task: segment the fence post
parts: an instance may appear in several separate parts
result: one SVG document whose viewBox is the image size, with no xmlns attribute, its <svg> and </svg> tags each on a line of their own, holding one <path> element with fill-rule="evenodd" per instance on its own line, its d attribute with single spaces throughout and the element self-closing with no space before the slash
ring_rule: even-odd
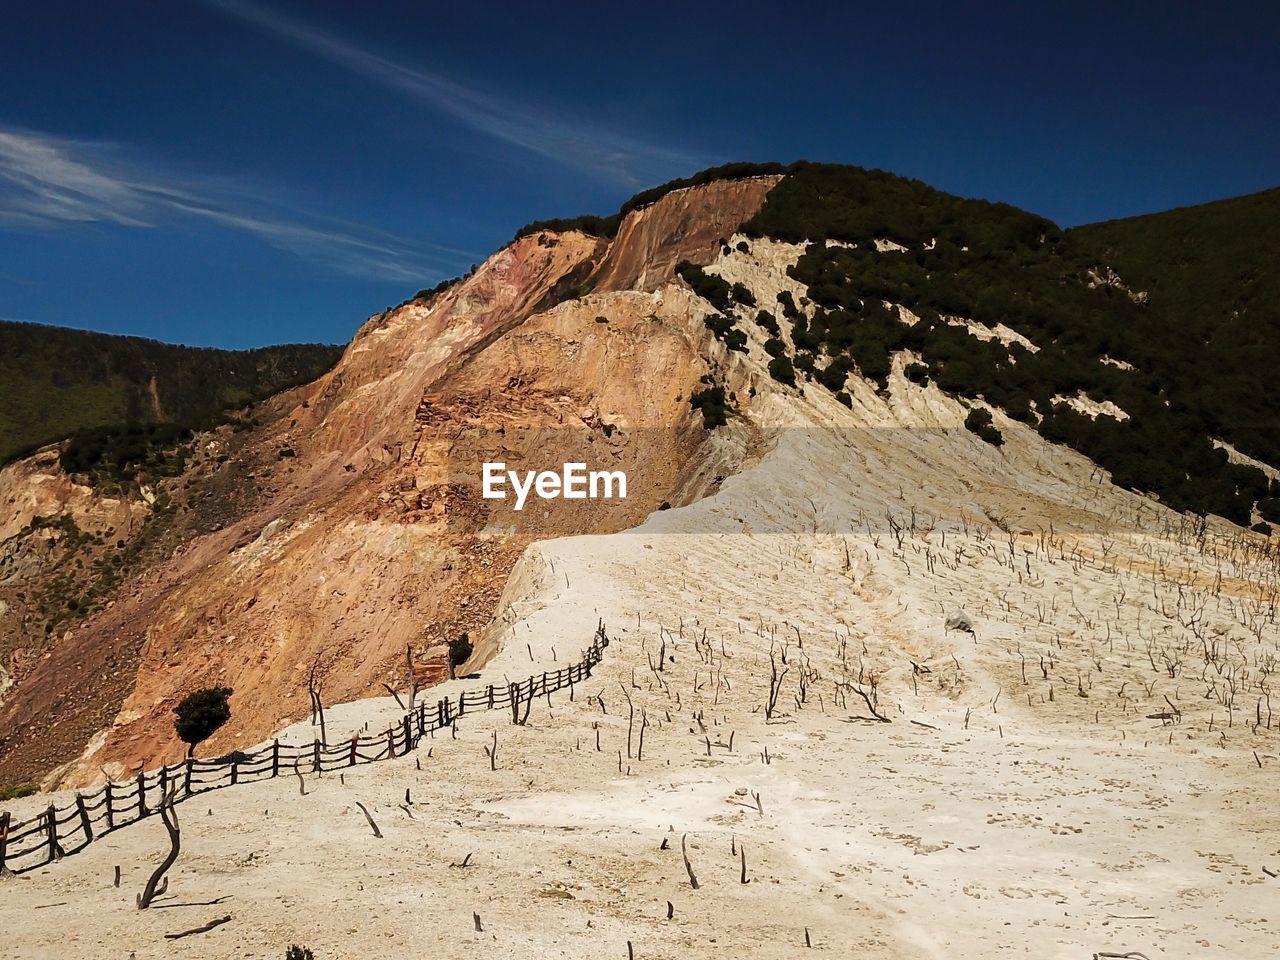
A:
<svg viewBox="0 0 1280 960">
<path fill-rule="evenodd" d="M 230 780 L 231 785 L 236 785 L 238 782 L 238 760 L 233 756 L 231 763 Z"/>
<path fill-rule="evenodd" d="M 168 783 L 168 770 L 167 765 L 163 765 L 160 769 L 160 782 L 161 802 L 163 804 L 169 792 Z"/>
<path fill-rule="evenodd" d="M 188 797 L 192 794 L 191 785 L 192 773 L 194 760 L 190 756 L 185 760 L 184 777 L 184 795 Z"/>
<path fill-rule="evenodd" d="M 492 684 L 489 684 L 487 690 L 487 709 L 493 709 L 494 705 L 494 688 Z"/>
<path fill-rule="evenodd" d="M 279 770 L 279 765 L 280 747 L 278 739 L 273 741 L 272 766 L 272 777 L 274 778 L 278 776 Z"/>
<path fill-rule="evenodd" d="M 113 787 L 112 783 L 109 779 L 105 785 L 105 802 L 107 831 L 114 830 L 113 791 Z"/>
<path fill-rule="evenodd" d="M 356 765 L 357 759 L 357 755 L 358 735 L 352 737 L 350 742 L 349 759 L 348 766 L 352 766 Z"/>
<path fill-rule="evenodd" d="M 9 872 L 6 865 L 8 838 L 10 828 L 11 816 L 8 812 L 0 813 L 0 877 L 5 876 Z"/>
<path fill-rule="evenodd" d="M 92 842 L 94 838 L 91 823 L 83 796 L 77 791 L 75 795 L 76 804 L 82 828 L 88 841 Z"/>
<path fill-rule="evenodd" d="M 410 719 L 407 713 L 403 719 L 403 729 L 405 740 L 405 750 L 406 754 L 411 749 L 412 743 L 412 732 Z"/>
<path fill-rule="evenodd" d="M 149 814 L 146 804 L 145 781 L 145 772 L 140 771 L 137 778 L 139 810 L 138 818 L 141 819 Z"/>
<path fill-rule="evenodd" d="M 45 812 L 47 844 L 49 848 L 48 864 L 62 857 L 64 853 L 58 841 L 57 833 L 56 812 L 55 806 L 51 803 Z"/>
<path fill-rule="evenodd" d="M 315 739 L 313 743 L 313 760 L 314 772 L 318 773 L 321 769 L 320 744 L 319 739 Z"/>
</svg>

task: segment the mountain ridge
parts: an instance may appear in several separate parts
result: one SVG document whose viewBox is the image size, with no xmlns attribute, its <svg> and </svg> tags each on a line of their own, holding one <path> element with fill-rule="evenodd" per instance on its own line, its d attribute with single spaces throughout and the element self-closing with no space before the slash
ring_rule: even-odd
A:
<svg viewBox="0 0 1280 960">
<path fill-rule="evenodd" d="M 312 380 L 335 362 L 340 349 L 324 344 L 286 344 L 236 351 L 173 344 L 153 339 L 15 321 L 0 321 L 0 390 L 7 401 L 0 415 L 0 465 L 83 430 L 122 428 L 127 424 L 169 424 L 189 430 L 211 426 L 226 410 L 261 400 L 276 392 Z"/>
<path fill-rule="evenodd" d="M 9 611 L 0 622 L 15 688 L 0 704 L 15 733 L 0 739 L 0 768 L 10 777 L 94 777 L 99 765 L 149 759 L 165 749 L 166 710 L 183 683 L 218 682 L 256 692 L 263 705 L 223 732 L 226 747 L 266 733 L 303 707 L 295 677 L 318 662 L 342 700 L 367 694 L 403 674 L 404 645 L 423 682 L 441 675 L 440 645 L 454 632 L 484 633 L 505 577 L 523 548 L 541 536 L 624 527 L 664 503 L 679 505 L 713 493 L 761 443 L 751 412 L 764 386 L 748 358 L 763 358 L 769 389 L 794 398 L 819 390 L 850 411 L 876 393 L 938 386 L 970 414 L 996 412 L 972 432 L 1000 444 L 1018 420 L 1050 439 L 1090 445 L 1066 428 L 1142 413 L 1130 397 L 1135 374 L 1092 342 L 1054 348 L 1062 312 L 1042 296 L 1050 278 L 1069 277 L 1069 300 L 1131 315 L 1143 304 L 1072 245 L 1071 233 L 1008 205 L 964 200 L 882 172 L 804 163 L 783 174 L 736 167 L 734 178 L 663 185 L 621 215 L 611 238 L 583 232 L 574 224 L 525 232 L 472 273 L 370 318 L 322 378 L 264 401 L 251 419 L 196 435 L 190 460 L 124 487 L 124 506 L 104 510 L 90 480 L 44 459 L 0 474 L 23 509 L 6 525 L 0 594 Z M 547 429 L 566 422 L 589 437 L 660 427 L 673 433 L 642 456 L 624 444 L 614 454 L 659 466 L 630 513 L 590 515 L 494 537 L 478 520 L 486 514 L 451 474 L 451 451 L 512 453 L 490 432 L 532 431 L 519 455 L 577 449 Z M 114 710 L 110 733 L 70 769 L 21 748 L 22 717 L 48 711 L 47 678 L 75 669 L 87 651 L 124 684 L 104 701 L 86 687 L 94 711 L 68 726 L 82 745 Z M 1010 274 L 1012 263 L 1038 284 L 1000 299 L 975 299 L 968 288 Z M 1270 492 L 1265 475 L 1209 446 L 1209 468 L 1262 484 L 1253 499 L 1264 506 Z M 1035 357 L 1049 348 L 1078 389 L 1047 382 L 1019 408 L 1029 371 L 1058 369 Z M 337 549 L 359 589 L 305 578 Z M 210 655 L 211 637 L 224 632 L 241 638 L 224 654 Z M 582 355 L 597 357 L 586 380 L 565 379 Z M 622 387 L 635 362 L 652 378 L 637 391 Z M 247 643 L 254 635 L 277 637 L 270 655 Z M 397 550 L 429 558 L 395 571 Z M 20 586 L 42 575 L 47 588 L 33 599 Z M 310 583 L 306 613 L 290 579 Z M 1041 313 L 1035 325 L 1014 314 L 1023 306 Z M 1234 500 L 1221 513 L 1248 522 Z"/>
</svg>

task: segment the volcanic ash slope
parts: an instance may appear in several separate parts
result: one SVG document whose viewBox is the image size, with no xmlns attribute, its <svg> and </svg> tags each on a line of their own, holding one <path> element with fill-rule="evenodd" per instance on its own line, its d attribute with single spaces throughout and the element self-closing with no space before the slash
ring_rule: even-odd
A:
<svg viewBox="0 0 1280 960">
<path fill-rule="evenodd" d="M 855 385 L 848 410 L 821 388 L 786 389 L 770 380 L 755 332 L 747 355 L 720 358 L 741 409 L 716 442 L 742 462 L 709 496 L 622 533 L 534 542 L 522 553 L 477 653 L 480 679 L 451 682 L 441 692 L 538 674 L 576 660 L 601 620 L 613 641 L 591 681 L 533 705 L 527 727 L 498 712 L 471 715 L 412 756 L 326 777 L 245 785 L 184 804 L 184 852 L 170 880 L 173 909 L 136 911 L 132 899 L 165 845 L 158 822 L 121 830 L 67 861 L 4 885 L 0 914 L 14 956 L 155 957 L 279 957 L 289 943 L 307 943 L 318 958 L 456 955 L 628 957 L 797 957 L 808 943 L 825 955 L 888 958 L 1088 957 L 1094 952 L 1261 958 L 1274 951 L 1273 907 L 1280 856 L 1270 784 L 1277 761 L 1268 703 L 1251 686 L 1275 658 L 1277 634 L 1262 613 L 1274 599 L 1274 561 L 1256 538 L 1212 521 L 1203 530 L 1147 500 L 1110 487 L 1091 464 L 997 414 L 1005 445 L 993 448 L 963 429 L 964 406 L 902 377 L 900 356 L 886 395 Z M 788 250 L 759 243 L 752 254 L 723 254 L 708 269 L 764 292 L 784 283 Z M 330 737 L 383 728 L 398 712 L 392 700 L 366 700 L 332 709 Z M 160 937 L 229 912 L 234 920 L 207 934 L 167 943 Z M 355 803 L 368 805 L 384 836 L 375 839 Z M 282 735 L 309 742 L 315 731 L 302 723 Z M 121 889 L 111 887 L 112 865 L 125 869 Z M 484 754 L 496 731 L 496 771 Z"/>
</svg>

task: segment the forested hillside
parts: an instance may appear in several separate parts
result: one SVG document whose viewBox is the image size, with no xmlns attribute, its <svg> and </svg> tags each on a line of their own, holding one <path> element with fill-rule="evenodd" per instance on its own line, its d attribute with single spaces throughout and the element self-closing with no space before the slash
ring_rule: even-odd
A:
<svg viewBox="0 0 1280 960">
<path fill-rule="evenodd" d="M 130 425 L 167 424 L 179 428 L 197 428 L 213 423 L 224 410 L 263 398 L 288 387 L 310 381 L 332 366 L 341 354 L 341 347 L 314 344 L 273 346 L 249 351 L 232 351 L 171 345 L 151 340 L 24 323 L 0 322 L 0 463 L 79 432 Z"/>
<path fill-rule="evenodd" d="M 1133 350 L 1156 372 L 1176 386 L 1181 403 L 1192 405 L 1211 431 L 1258 459 L 1280 465 L 1280 435 L 1274 377 L 1280 363 L 1280 188 L 1247 196 L 1145 216 L 1090 225 L 1071 231 L 1073 236 L 1103 257 L 1130 286 L 1147 292 L 1150 301 L 1144 325 L 1132 331 Z"/>
<path fill-rule="evenodd" d="M 1112 472 L 1115 483 L 1157 494 L 1174 508 L 1214 513 L 1248 525 L 1257 507 L 1267 519 L 1280 520 L 1274 485 L 1255 467 L 1232 464 L 1213 440 L 1229 440 L 1256 458 L 1280 464 L 1280 442 L 1273 431 L 1280 405 L 1266 383 L 1280 355 L 1280 326 L 1276 321 L 1276 210 L 1280 192 L 1072 231 L 1005 204 L 963 199 L 891 174 L 842 166 L 797 163 L 742 232 L 808 245 L 791 274 L 808 288 L 807 303 L 766 305 L 790 322 L 790 345 L 774 339 L 775 376 L 786 381 L 795 369 L 838 392 L 852 370 L 884 385 L 894 351 L 911 350 L 922 360 L 907 371 L 916 380 L 932 379 L 950 393 L 996 406 L 1052 439 L 1078 449 Z"/>
</svg>

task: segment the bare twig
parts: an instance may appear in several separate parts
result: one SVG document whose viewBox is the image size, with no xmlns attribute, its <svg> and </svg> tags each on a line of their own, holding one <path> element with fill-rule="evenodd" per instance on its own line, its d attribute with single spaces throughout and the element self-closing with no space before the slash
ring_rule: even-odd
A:
<svg viewBox="0 0 1280 960">
<path fill-rule="evenodd" d="M 687 851 L 687 834 L 682 835 L 682 855 L 684 863 L 692 888 L 695 890 L 699 889 L 699 884 L 694 873 Z"/>
<path fill-rule="evenodd" d="M 356 801 L 356 805 L 360 808 L 372 829 L 373 833 L 376 838 L 383 838 L 378 826 L 368 810 L 361 802 Z"/>
<path fill-rule="evenodd" d="M 219 926 L 228 922 L 232 919 L 231 915 L 227 915 L 217 918 L 200 927 L 176 933 L 165 934 L 165 939 L 175 940 L 183 938 L 188 936 L 207 932 Z"/>
</svg>

